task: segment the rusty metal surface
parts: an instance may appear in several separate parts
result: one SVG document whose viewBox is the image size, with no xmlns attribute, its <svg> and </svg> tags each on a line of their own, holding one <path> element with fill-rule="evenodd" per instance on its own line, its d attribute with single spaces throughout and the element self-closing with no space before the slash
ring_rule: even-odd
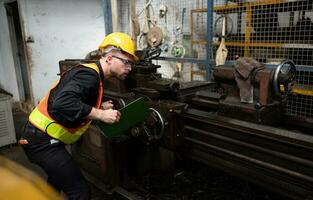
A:
<svg viewBox="0 0 313 200">
<path fill-rule="evenodd" d="M 262 68 L 255 70 L 250 73 L 250 79 L 240 81 L 249 81 L 241 84 L 242 88 L 239 88 L 238 84 L 235 77 L 235 68 L 229 67 L 215 67 L 213 70 L 213 75 L 217 85 L 225 89 L 226 93 L 224 98 L 216 99 L 216 102 L 212 101 L 205 101 L 205 99 L 199 97 L 195 100 L 203 104 L 203 100 L 212 107 L 217 107 L 218 104 L 218 113 L 221 115 L 234 118 L 245 120 L 257 123 L 270 124 L 276 124 L 281 121 L 283 113 L 283 101 L 273 95 L 273 69 Z M 251 80 L 251 90 L 254 90 L 249 94 L 254 97 L 252 98 L 252 102 L 242 102 L 241 94 L 247 94 L 247 83 L 250 83 Z"/>
<path fill-rule="evenodd" d="M 200 161 L 208 165 L 225 171 L 255 183 L 286 196 L 296 199 L 305 199 L 313 196 L 313 136 L 303 133 L 276 128 L 218 116 L 214 114 L 197 110 L 190 109 L 184 116 L 185 123 L 184 144 L 182 150 L 183 154 L 190 158 Z"/>
</svg>

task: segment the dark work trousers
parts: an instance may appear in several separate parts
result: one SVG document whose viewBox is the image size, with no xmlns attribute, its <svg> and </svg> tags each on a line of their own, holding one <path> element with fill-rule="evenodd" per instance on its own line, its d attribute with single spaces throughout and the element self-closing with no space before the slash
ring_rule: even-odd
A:
<svg viewBox="0 0 313 200">
<path fill-rule="evenodd" d="M 25 152 L 30 161 L 40 166 L 48 175 L 48 183 L 53 186 L 56 190 L 64 192 L 69 200 L 82 200 L 89 199 L 90 193 L 88 184 L 79 168 L 74 161 L 71 156 L 65 148 L 65 145 L 61 142 L 52 138 L 47 134 L 42 132 L 38 129 L 33 126 L 29 123 L 27 123 L 21 137 L 27 140 L 28 144 L 22 145 Z"/>
</svg>

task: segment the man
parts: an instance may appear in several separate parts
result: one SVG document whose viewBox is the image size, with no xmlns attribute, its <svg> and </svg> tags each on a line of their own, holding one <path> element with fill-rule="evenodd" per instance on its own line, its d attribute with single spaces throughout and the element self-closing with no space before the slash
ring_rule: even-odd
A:
<svg viewBox="0 0 313 200">
<path fill-rule="evenodd" d="M 35 163 L 42 167 L 48 175 L 48 182 L 59 191 L 63 191 L 69 199 L 89 199 L 89 188 L 79 168 L 74 162 L 72 158 L 65 148 L 65 144 L 71 144 L 77 141 L 84 132 L 86 131 L 92 120 L 98 120 L 107 123 L 114 123 L 119 121 L 121 115 L 118 111 L 113 109 L 113 103 L 109 101 L 102 103 L 102 82 L 105 77 L 114 76 L 123 80 L 131 70 L 137 58 L 135 54 L 135 45 L 128 34 L 118 33 L 112 33 L 105 37 L 99 47 L 99 51 L 101 55 L 99 62 L 78 65 L 69 70 L 62 73 L 59 81 L 53 86 L 45 97 L 41 100 L 39 104 L 31 113 L 27 124 L 19 142 L 23 147 L 30 161 Z"/>
</svg>

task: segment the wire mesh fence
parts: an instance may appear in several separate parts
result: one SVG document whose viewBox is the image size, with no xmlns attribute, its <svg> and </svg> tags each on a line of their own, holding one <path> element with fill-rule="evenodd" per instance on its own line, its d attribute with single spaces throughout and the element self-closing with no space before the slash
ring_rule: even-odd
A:
<svg viewBox="0 0 313 200">
<path fill-rule="evenodd" d="M 288 58 L 294 60 L 297 65 L 312 65 L 313 60 L 309 57 L 313 55 L 313 47 L 312 43 L 313 35 L 313 24 L 312 20 L 313 14 L 312 5 L 312 1 L 280 1 L 276 0 L 242 1 L 228 1 L 216 0 L 214 5 L 215 17 L 215 21 L 222 15 L 227 15 L 227 20 L 226 47 L 233 47 L 228 58 L 230 61 L 233 55 L 252 57 L 266 63 L 272 63 L 276 61 Z M 219 25 L 216 30 L 220 29 Z M 215 42 L 215 49 L 217 45 Z"/>
<path fill-rule="evenodd" d="M 259 61 L 268 64 L 277 64 L 286 59 L 292 59 L 298 67 L 296 79 L 296 83 L 293 89 L 293 93 L 288 96 L 287 107 L 287 115 L 297 116 L 300 118 L 313 118 L 313 109 L 312 102 L 313 90 L 312 86 L 313 44 L 313 6 L 312 1 L 288 0 L 281 1 L 279 0 L 262 0 L 236 1 L 214 0 L 214 29 L 213 54 L 217 50 L 221 36 L 221 20 L 219 20 L 221 16 L 226 16 L 227 21 L 226 26 L 226 34 L 225 39 L 228 52 L 227 60 L 233 60 L 235 56 L 253 57 Z"/>
<path fill-rule="evenodd" d="M 161 28 L 163 34 L 162 55 L 166 57 L 206 59 L 207 34 L 212 34 L 212 58 L 216 57 L 216 53 L 222 38 L 223 17 L 226 16 L 226 23 L 225 44 L 228 51 L 226 61 L 232 61 L 236 56 L 252 57 L 259 61 L 269 65 L 276 65 L 285 59 L 292 59 L 297 66 L 296 82 L 292 94 L 288 96 L 287 109 L 287 114 L 295 116 L 313 118 L 312 98 L 313 94 L 312 84 L 313 54 L 313 3 L 309 0 L 213 0 L 213 22 L 207 22 L 207 0 L 195 0 L 191 1 L 183 0 L 136 0 L 136 12 L 139 20 L 140 32 L 137 43 L 139 49 L 145 48 L 147 44 L 147 37 L 146 26 L 152 27 L 156 26 Z M 181 81 L 200 80 L 205 80 L 207 66 L 203 64 L 189 63 L 182 63 L 170 61 L 157 61 L 163 65 L 159 71 L 167 78 L 177 78 Z M 120 18 L 121 30 L 130 33 L 131 29 L 130 11 L 129 0 L 120 0 L 121 16 Z M 211 23 L 213 29 L 212 33 L 207 33 L 207 23 Z M 214 59 L 211 65 L 215 65 Z"/>
</svg>

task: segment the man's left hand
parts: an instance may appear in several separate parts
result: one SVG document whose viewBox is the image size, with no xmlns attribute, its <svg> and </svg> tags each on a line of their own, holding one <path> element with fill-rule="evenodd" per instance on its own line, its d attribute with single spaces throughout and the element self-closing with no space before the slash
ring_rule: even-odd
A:
<svg viewBox="0 0 313 200">
<path fill-rule="evenodd" d="M 113 101 L 111 100 L 107 101 L 106 101 L 102 103 L 101 108 L 101 109 L 105 110 L 109 109 L 113 109 Z"/>
</svg>

